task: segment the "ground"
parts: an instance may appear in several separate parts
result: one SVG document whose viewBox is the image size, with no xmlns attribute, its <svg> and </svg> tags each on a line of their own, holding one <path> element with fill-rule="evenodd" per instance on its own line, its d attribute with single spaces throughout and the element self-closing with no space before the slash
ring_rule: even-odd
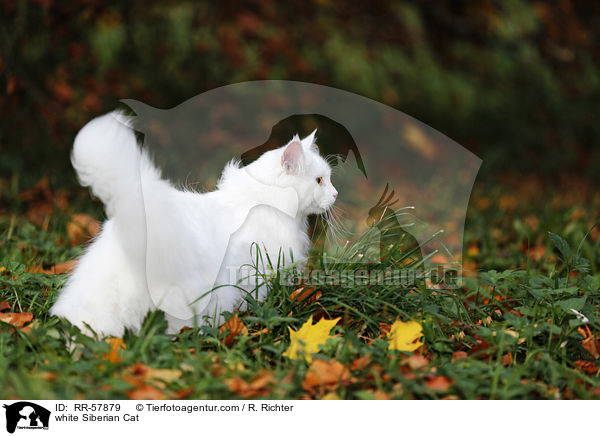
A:
<svg viewBox="0 0 600 436">
<path fill-rule="evenodd" d="M 0 383 L 5 398 L 52 399 L 274 398 L 411 399 L 476 399 L 599 398 L 598 362 L 600 346 L 595 336 L 599 330 L 600 277 L 598 267 L 600 233 L 594 225 L 599 216 L 600 199 L 587 182 L 575 178 L 553 181 L 511 176 L 496 182 L 478 182 L 472 195 L 465 233 L 464 285 L 458 290 L 434 290 L 421 285 L 405 289 L 392 286 L 275 286 L 265 303 L 250 302 L 248 311 L 226 315 L 229 320 L 223 327 L 206 329 L 202 335 L 190 328 L 174 336 L 168 335 L 162 312 L 148 314 L 140 334 L 100 341 L 81 335 L 70 324 L 47 314 L 69 270 L 90 234 L 97 232 L 102 209 L 83 190 L 58 188 L 46 179 L 27 187 L 17 176 L 0 180 Z M 298 331 L 312 314 L 314 322 L 340 318 L 314 356 L 290 358 L 290 329 Z M 389 330 L 396 320 L 417 322 L 422 327 L 422 344 L 413 351 L 395 350 L 390 344 Z M 569 193 L 559 194 L 547 185 L 552 182 Z"/>
</svg>

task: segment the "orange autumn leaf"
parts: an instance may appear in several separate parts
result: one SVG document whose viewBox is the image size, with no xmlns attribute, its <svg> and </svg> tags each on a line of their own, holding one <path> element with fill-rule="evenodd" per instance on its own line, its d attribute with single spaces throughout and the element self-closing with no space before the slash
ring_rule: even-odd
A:
<svg viewBox="0 0 600 436">
<path fill-rule="evenodd" d="M 572 363 L 579 368 L 584 372 L 589 375 L 593 375 L 597 373 L 599 369 L 597 365 L 595 363 L 590 361 L 579 360 Z"/>
<path fill-rule="evenodd" d="M 137 400 L 146 399 L 164 399 L 168 396 L 173 398 L 178 397 L 185 396 L 187 391 L 168 394 L 160 390 L 166 389 L 166 384 L 178 380 L 182 374 L 181 370 L 173 369 L 157 369 L 149 367 L 140 363 L 137 363 L 126 369 L 120 379 L 132 385 L 134 389 L 127 392 L 128 398 Z"/>
<path fill-rule="evenodd" d="M 110 349 L 108 353 L 103 354 L 102 358 L 112 363 L 118 363 L 122 361 L 122 358 L 120 352 L 127 347 L 126 346 L 122 338 L 108 338 L 104 340 L 109 344 Z"/>
<path fill-rule="evenodd" d="M 452 355 L 451 362 L 454 362 L 461 359 L 468 357 L 468 354 L 464 351 L 455 351 Z"/>
<path fill-rule="evenodd" d="M 150 381 L 162 388 L 166 387 L 166 383 L 172 382 L 180 378 L 182 374 L 181 370 L 175 369 L 156 369 L 139 363 L 137 363 L 128 368 L 123 379 L 127 378 L 128 380 L 133 382 L 132 384 L 136 385 L 142 382 Z"/>
<path fill-rule="evenodd" d="M 49 221 L 49 218 L 53 213 L 56 206 L 61 210 L 66 209 L 67 203 L 67 196 L 65 191 L 59 190 L 55 195 L 50 188 L 48 177 L 43 177 L 30 189 L 22 192 L 19 196 L 22 201 L 28 204 L 29 207 L 26 213 L 28 220 L 46 229 Z"/>
<path fill-rule="evenodd" d="M 30 312 L 22 312 L 20 313 L 0 313 L 0 321 L 11 325 L 27 333 L 30 329 L 25 325 L 29 323 L 33 320 L 33 314 Z M 0 330 L 2 327 L 0 325 Z"/>
<path fill-rule="evenodd" d="M 440 391 L 445 391 L 449 389 L 453 384 L 452 380 L 445 376 L 434 376 L 425 382 L 430 389 Z"/>
<path fill-rule="evenodd" d="M 221 335 L 228 331 L 228 333 L 224 340 L 224 344 L 228 346 L 233 345 L 236 341 L 236 336 L 248 336 L 248 329 L 236 314 L 227 321 L 227 322 L 223 324 L 219 330 L 219 335 Z"/>
<path fill-rule="evenodd" d="M 298 302 L 305 300 L 308 296 L 308 303 L 312 303 L 319 299 L 322 295 L 322 292 L 320 291 L 313 293 L 314 289 L 313 287 L 303 288 L 305 287 L 301 287 L 293 291 L 290 295 L 290 300 Z"/>
<path fill-rule="evenodd" d="M 390 394 L 380 390 L 370 392 L 373 394 L 373 399 L 376 400 L 380 401 L 383 400 L 390 400 L 391 396 Z"/>
<path fill-rule="evenodd" d="M 421 355 L 412 355 L 402 360 L 402 363 L 408 365 L 410 369 L 415 370 L 423 368 L 429 365 L 429 360 L 423 356 Z"/>
<path fill-rule="evenodd" d="M 236 377 L 224 380 L 230 391 L 240 397 L 247 399 L 268 396 L 268 386 L 273 383 L 273 375 L 268 371 L 264 369 L 259 371 L 257 375 L 249 382 L 244 381 L 241 377 Z"/>
<path fill-rule="evenodd" d="M 348 369 L 338 361 L 327 361 L 319 359 L 314 359 L 307 372 L 305 379 L 302 384 L 303 389 L 311 393 L 318 393 L 322 395 L 327 392 L 333 391 L 341 385 L 347 385 L 350 381 L 350 373 Z"/>
<path fill-rule="evenodd" d="M 85 214 L 73 214 L 69 222 L 66 227 L 67 232 L 71 245 L 76 245 L 86 241 L 95 236 L 100 232 L 101 226 L 99 222 L 89 215 Z"/>
<path fill-rule="evenodd" d="M 508 352 L 502 356 L 501 360 L 501 364 L 504 366 L 509 366 L 511 365 L 513 361 L 513 357 L 511 352 L 510 351 Z"/>
<path fill-rule="evenodd" d="M 138 388 L 134 390 L 127 392 L 127 397 L 131 400 L 163 400 L 167 398 L 165 394 L 156 388 L 150 385 L 143 385 Z"/>
<path fill-rule="evenodd" d="M 578 332 L 583 336 L 582 345 L 595 359 L 600 359 L 600 340 L 596 339 L 595 335 L 591 331 L 587 325 L 585 325 L 578 328 Z"/>
<path fill-rule="evenodd" d="M 0 301 L 0 311 L 2 311 L 10 308 L 10 304 L 6 301 Z"/>
<path fill-rule="evenodd" d="M 66 274 L 72 272 L 75 268 L 77 264 L 77 260 L 72 260 L 51 266 L 45 270 L 41 265 L 29 266 L 24 271 L 39 274 L 47 274 L 51 275 L 58 274 Z M 18 275 L 14 277 L 15 279 Z"/>
<path fill-rule="evenodd" d="M 354 360 L 351 365 L 351 370 L 354 371 L 361 371 L 368 367 L 371 362 L 372 359 L 370 354 L 367 354 L 363 356 Z"/>
<path fill-rule="evenodd" d="M 75 268 L 77 264 L 77 260 L 71 260 L 69 261 L 64 262 L 54 265 L 48 269 L 53 273 L 51 274 L 68 274 L 72 272 Z"/>
<path fill-rule="evenodd" d="M 321 400 L 330 401 L 334 401 L 341 400 L 341 399 L 335 392 L 331 392 L 324 395 L 324 396 L 320 398 Z"/>
</svg>

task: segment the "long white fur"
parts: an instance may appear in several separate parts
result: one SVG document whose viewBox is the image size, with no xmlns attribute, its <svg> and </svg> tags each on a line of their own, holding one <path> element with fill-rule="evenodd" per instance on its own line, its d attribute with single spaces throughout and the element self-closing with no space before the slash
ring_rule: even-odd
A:
<svg viewBox="0 0 600 436">
<path fill-rule="evenodd" d="M 90 121 L 76 136 L 71 161 L 83 186 L 88 186 L 105 205 L 108 218 L 100 234 L 88 247 L 51 310 L 52 315 L 63 316 L 89 334 L 89 329 L 102 336 L 121 336 L 126 328 L 138 331 L 147 312 L 159 308 L 165 311 L 171 333 L 182 327 L 200 325 L 220 319 L 223 312 L 232 310 L 242 302 L 245 291 L 251 291 L 255 286 L 232 283 L 243 265 L 254 264 L 252 246 L 275 259 L 283 253 L 288 261 L 291 252 L 296 262 L 305 259 L 309 246 L 306 221 L 309 214 L 326 212 L 333 204 L 337 193 L 330 180 L 331 168 L 318 153 L 313 133 L 302 140 L 296 136 L 281 148 L 267 152 L 249 166 L 241 167 L 235 160 L 226 165 L 216 190 L 208 193 L 182 192 L 162 178 L 147 154 L 139 147 L 127 118 L 116 111 Z M 259 299 L 265 297 L 267 289 L 265 285 L 258 287 Z M 258 264 L 259 271 L 264 273 L 264 265 Z"/>
</svg>

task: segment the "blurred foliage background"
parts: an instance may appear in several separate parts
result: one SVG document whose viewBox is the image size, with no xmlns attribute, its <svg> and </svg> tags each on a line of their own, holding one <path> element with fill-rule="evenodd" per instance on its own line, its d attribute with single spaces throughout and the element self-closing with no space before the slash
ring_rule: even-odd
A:
<svg viewBox="0 0 600 436">
<path fill-rule="evenodd" d="M 558 172 L 600 178 L 600 124 L 596 121 L 600 100 L 599 49 L 600 31 L 600 3 L 565 0 L 525 1 L 520 0 L 490 1 L 407 1 L 335 2 L 331 0 L 307 0 L 282 3 L 259 1 L 231 2 L 75 0 L 67 2 L 49 0 L 5 1 L 0 4 L 0 178 L 16 173 L 35 179 L 46 173 L 71 184 L 75 182 L 67 156 L 77 129 L 94 116 L 115 108 L 121 98 L 133 98 L 166 109 L 209 89 L 239 81 L 263 79 L 301 80 L 336 87 L 381 101 L 423 121 L 470 149 L 484 159 L 482 178 L 508 173 L 553 175 Z"/>
</svg>

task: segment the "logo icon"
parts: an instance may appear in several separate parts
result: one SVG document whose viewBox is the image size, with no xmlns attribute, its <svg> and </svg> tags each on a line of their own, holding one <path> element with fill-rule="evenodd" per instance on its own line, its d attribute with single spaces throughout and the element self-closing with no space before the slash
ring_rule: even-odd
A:
<svg viewBox="0 0 600 436">
<path fill-rule="evenodd" d="M 2 405 L 6 410 L 6 428 L 9 433 L 14 433 L 16 429 L 48 429 L 50 416 L 51 412 L 43 407 L 31 402 L 22 401 L 7 405 Z"/>
</svg>

